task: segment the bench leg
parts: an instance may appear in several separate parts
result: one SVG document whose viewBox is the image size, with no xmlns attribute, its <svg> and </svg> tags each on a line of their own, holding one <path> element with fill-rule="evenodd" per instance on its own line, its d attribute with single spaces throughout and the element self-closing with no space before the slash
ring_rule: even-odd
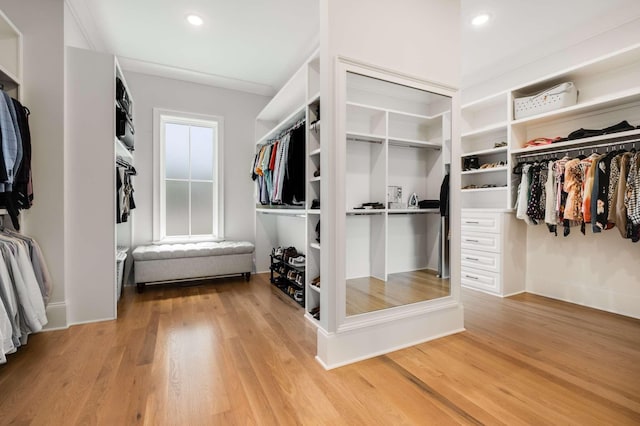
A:
<svg viewBox="0 0 640 426">
<path fill-rule="evenodd" d="M 248 272 L 244 273 L 245 282 L 246 280 L 247 282 L 250 281 L 250 277 L 251 273 L 249 272 Z"/>
<path fill-rule="evenodd" d="M 137 292 L 139 293 L 143 293 L 145 288 L 145 283 L 138 283 L 136 284 Z"/>
</svg>

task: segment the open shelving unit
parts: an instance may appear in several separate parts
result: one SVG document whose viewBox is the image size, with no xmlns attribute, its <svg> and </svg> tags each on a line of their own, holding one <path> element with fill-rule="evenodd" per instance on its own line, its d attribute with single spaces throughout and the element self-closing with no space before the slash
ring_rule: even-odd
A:
<svg viewBox="0 0 640 426">
<path fill-rule="evenodd" d="M 303 297 L 301 301 L 296 300 L 305 310 L 305 317 L 317 325 L 318 321 L 310 312 L 319 307 L 320 301 L 319 288 L 315 287 L 310 291 L 312 280 L 319 275 L 321 250 L 315 231 L 321 218 L 322 212 L 320 208 L 312 208 L 313 199 L 320 200 L 322 176 L 314 176 L 314 172 L 321 171 L 320 116 L 320 63 L 319 52 L 315 52 L 300 68 L 257 116 L 255 137 L 257 147 L 280 137 L 283 132 L 302 120 L 305 120 L 305 171 L 304 176 L 305 200 L 303 205 L 256 205 L 256 271 L 273 270 L 272 259 L 269 254 L 274 247 L 294 247 L 307 258 L 304 270 L 304 280 L 301 286 Z M 274 277 L 284 288 L 287 281 L 286 277 Z M 287 283 L 286 287 L 298 285 L 301 283 Z"/>
<path fill-rule="evenodd" d="M 476 156 L 479 164 L 503 161 L 507 164 L 503 167 L 462 171 L 461 180 L 461 196 L 464 215 L 471 217 L 487 215 L 504 225 L 498 236 L 506 245 L 506 232 L 519 233 L 520 246 L 526 242 L 522 221 L 509 214 L 515 207 L 520 179 L 512 171 L 514 165 L 521 161 L 550 158 L 582 150 L 586 152 L 607 144 L 614 146 L 636 141 L 640 144 L 640 128 L 626 131 L 526 148 L 527 141 L 541 137 L 551 138 L 566 137 L 577 129 L 599 129 L 611 126 L 626 120 L 632 125 L 640 126 L 640 44 L 607 55 L 462 106 L 461 165 Z M 535 94 L 564 82 L 573 82 L 579 92 L 577 104 L 518 119 L 515 118 L 514 99 Z M 463 285 L 500 295 L 515 291 L 513 287 L 506 289 L 505 283 L 524 282 L 523 271 L 500 269 L 479 273 L 472 264 L 463 262 Z M 480 241 L 478 237 L 497 238 L 495 234 L 480 232 L 471 239 Z M 507 141 L 507 147 L 494 148 L 494 144 Z M 475 280 L 486 280 L 483 284 L 474 285 Z M 470 279 L 465 279 L 465 272 L 470 272 Z M 476 252 L 468 258 L 479 258 Z M 506 265 L 507 259 L 500 262 Z M 463 260 L 465 255 L 463 244 Z"/>
<path fill-rule="evenodd" d="M 434 108 L 435 97 L 431 93 L 374 79 L 355 73 L 347 73 L 346 82 L 347 89 L 345 107 L 346 112 L 344 146 L 346 156 L 345 167 L 346 262 L 345 275 L 346 283 L 369 279 L 387 282 L 390 273 L 428 269 L 438 271 L 440 266 L 437 254 L 442 223 L 438 209 L 388 208 L 390 186 L 403 188 L 401 204 L 407 206 L 409 197 L 413 192 L 421 199 L 439 199 L 441 185 L 449 160 L 445 153 L 445 140 L 448 136 L 444 110 Z M 381 203 L 386 207 L 365 209 L 357 208 L 366 203 Z"/>
</svg>

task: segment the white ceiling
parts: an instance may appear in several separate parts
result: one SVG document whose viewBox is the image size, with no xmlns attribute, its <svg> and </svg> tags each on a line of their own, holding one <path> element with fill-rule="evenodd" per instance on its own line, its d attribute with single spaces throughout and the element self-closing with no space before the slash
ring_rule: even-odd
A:
<svg viewBox="0 0 640 426">
<path fill-rule="evenodd" d="M 262 94 L 273 94 L 319 45 L 319 0 L 86 0 L 66 0 L 94 48 L 116 54 L 125 68 L 156 73 L 182 71 L 186 78 L 208 76 L 221 85 Z M 188 13 L 196 13 L 204 19 L 202 27 L 192 27 L 185 19 Z"/>
<path fill-rule="evenodd" d="M 126 69 L 197 81 L 271 96 L 319 45 L 319 0 L 66 0 L 93 48 L 117 54 Z M 581 41 L 640 17 L 640 0 L 461 0 L 462 58 L 463 87 L 470 86 L 567 48 Z M 480 11 L 490 12 L 492 21 L 484 28 L 472 28 L 470 18 Z M 196 13 L 204 18 L 205 24 L 198 28 L 191 27 L 185 20 L 187 13 Z"/>
<path fill-rule="evenodd" d="M 640 14 L 640 0 L 461 0 L 462 39 L 462 86 L 467 87 L 544 58 L 597 35 L 639 18 Z M 485 26 L 476 29 L 470 24 L 471 18 L 480 12 L 488 12 L 493 19 Z"/>
</svg>

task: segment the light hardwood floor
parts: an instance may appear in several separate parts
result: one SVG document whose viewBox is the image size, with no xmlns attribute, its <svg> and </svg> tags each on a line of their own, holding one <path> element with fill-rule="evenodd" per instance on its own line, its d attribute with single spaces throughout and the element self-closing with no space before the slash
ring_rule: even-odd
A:
<svg viewBox="0 0 640 426">
<path fill-rule="evenodd" d="M 422 301 L 443 297 L 450 295 L 449 279 L 438 279 L 436 271 L 426 270 L 389 274 L 386 282 L 373 277 L 354 278 L 346 281 L 346 312 L 347 316 L 370 312 L 396 306 L 401 306 Z"/>
<path fill-rule="evenodd" d="M 296 304 L 268 283 L 268 275 L 260 275 L 246 283 L 241 279 L 220 280 L 198 287 L 150 289 L 140 296 L 128 290 L 120 304 L 119 320 L 72 327 L 68 330 L 37 334 L 0 369 L 0 424 L 62 425 L 87 424 L 109 425 L 316 424 L 381 425 L 507 424 L 640 425 L 640 321 L 526 294 L 504 300 L 468 290 L 463 291 L 467 331 L 328 372 L 315 362 L 315 331 Z"/>
</svg>

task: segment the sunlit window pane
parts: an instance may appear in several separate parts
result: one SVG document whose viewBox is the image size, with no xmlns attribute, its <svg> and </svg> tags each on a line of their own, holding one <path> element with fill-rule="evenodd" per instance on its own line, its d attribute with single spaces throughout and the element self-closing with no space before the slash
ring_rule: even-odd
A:
<svg viewBox="0 0 640 426">
<path fill-rule="evenodd" d="M 191 178 L 195 180 L 212 180 L 213 176 L 213 155 L 214 131 L 212 128 L 198 127 L 191 127 Z"/>
<path fill-rule="evenodd" d="M 192 182 L 191 191 L 191 202 L 192 204 L 191 215 L 192 235 L 204 235 L 213 233 L 213 224 L 212 220 L 213 210 L 213 198 L 212 183 Z"/>
<path fill-rule="evenodd" d="M 189 179 L 189 126 L 174 124 L 166 124 L 165 129 L 165 176 L 169 179 Z"/>
<path fill-rule="evenodd" d="M 189 183 L 178 181 L 166 181 L 166 236 L 189 235 Z"/>
</svg>

